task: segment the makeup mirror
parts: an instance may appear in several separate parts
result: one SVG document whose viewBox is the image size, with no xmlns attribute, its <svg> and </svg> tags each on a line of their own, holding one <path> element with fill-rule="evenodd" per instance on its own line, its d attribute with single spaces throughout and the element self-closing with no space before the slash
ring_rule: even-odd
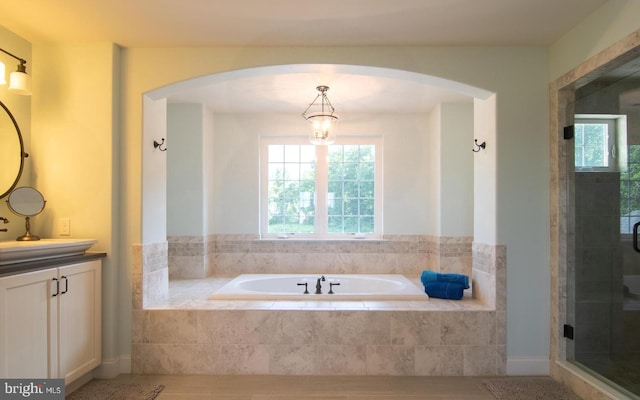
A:
<svg viewBox="0 0 640 400">
<path fill-rule="evenodd" d="M 44 209 L 46 201 L 45 201 L 43 196 L 37 189 L 30 187 L 20 187 L 13 190 L 9 195 L 7 201 L 8 207 L 13 213 L 26 217 L 26 233 L 15 240 L 20 241 L 34 241 L 41 239 L 37 236 L 30 233 L 30 218 L 41 213 Z"/>
</svg>

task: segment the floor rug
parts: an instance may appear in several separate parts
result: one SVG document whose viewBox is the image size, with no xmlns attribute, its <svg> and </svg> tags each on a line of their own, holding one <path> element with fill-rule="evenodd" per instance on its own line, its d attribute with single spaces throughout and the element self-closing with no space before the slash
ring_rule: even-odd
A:
<svg viewBox="0 0 640 400">
<path fill-rule="evenodd" d="M 547 377 L 523 377 L 521 378 L 498 378 L 486 379 L 482 381 L 483 383 L 496 399 L 503 400 L 579 400 L 580 398 L 563 385 Z"/>
<path fill-rule="evenodd" d="M 164 385 L 142 384 L 132 384 L 112 383 L 101 381 L 92 381 L 66 396 L 66 400 L 152 400 L 156 398 L 160 392 L 164 389 Z"/>
</svg>

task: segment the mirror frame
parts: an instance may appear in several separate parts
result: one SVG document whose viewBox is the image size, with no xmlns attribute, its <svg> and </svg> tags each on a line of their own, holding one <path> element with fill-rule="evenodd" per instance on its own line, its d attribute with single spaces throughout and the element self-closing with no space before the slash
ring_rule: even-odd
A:
<svg viewBox="0 0 640 400">
<path fill-rule="evenodd" d="M 32 217 L 38 215 L 44 211 L 46 205 L 46 201 L 42 193 L 36 189 L 32 187 L 28 186 L 22 186 L 12 190 L 6 201 L 8 207 L 14 214 L 25 217 Z M 19 211 L 16 206 L 20 204 L 12 204 L 12 197 L 16 196 L 20 191 L 24 191 L 29 190 L 32 195 L 37 195 L 39 200 L 41 201 L 41 206 L 36 212 L 29 214 Z"/>
<path fill-rule="evenodd" d="M 0 199 L 6 197 L 16 186 L 22 174 L 24 166 L 24 159 L 29 156 L 24 151 L 24 144 L 20 129 L 14 117 L 10 111 L 4 103 L 0 101 L 0 105 L 6 112 L 10 118 L 13 123 L 17 133 L 20 145 L 20 163 L 19 170 L 15 179 L 8 189 L 4 192 L 0 194 Z"/>
</svg>

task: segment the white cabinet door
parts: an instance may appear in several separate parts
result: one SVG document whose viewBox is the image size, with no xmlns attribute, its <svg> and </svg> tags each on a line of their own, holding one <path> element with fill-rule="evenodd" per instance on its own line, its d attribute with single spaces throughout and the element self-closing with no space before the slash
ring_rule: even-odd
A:
<svg viewBox="0 0 640 400">
<path fill-rule="evenodd" d="M 0 378 L 64 378 L 67 384 L 98 366 L 101 362 L 101 260 L 94 260 L 61 267 L 19 274 L 0 278 Z"/>
<path fill-rule="evenodd" d="M 0 278 L 0 378 L 46 378 L 57 375 L 57 348 L 56 337 L 49 334 L 57 331 L 57 297 L 50 297 L 56 293 L 56 269 L 32 272 Z"/>
<path fill-rule="evenodd" d="M 58 327 L 59 349 L 59 378 L 65 378 L 67 384 L 101 364 L 101 260 L 92 261 L 58 268 L 58 276 L 60 283 L 60 294 L 58 298 L 58 306 L 59 318 Z"/>
</svg>

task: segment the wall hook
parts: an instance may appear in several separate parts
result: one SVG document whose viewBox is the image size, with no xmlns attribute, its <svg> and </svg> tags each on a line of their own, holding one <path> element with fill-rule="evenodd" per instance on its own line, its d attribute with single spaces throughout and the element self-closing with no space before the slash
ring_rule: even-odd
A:
<svg viewBox="0 0 640 400">
<path fill-rule="evenodd" d="M 162 148 L 161 146 L 163 146 L 165 141 L 165 140 L 163 137 L 160 143 L 154 140 L 154 144 L 153 142 L 154 148 L 160 149 L 158 150 L 162 151 L 166 151 L 167 149 L 166 147 Z"/>
<path fill-rule="evenodd" d="M 476 139 L 474 139 L 474 141 L 476 148 L 476 149 L 471 150 L 474 152 L 479 152 L 480 150 L 484 150 L 486 147 L 486 142 L 481 142 L 483 143 L 478 144 L 478 140 Z"/>
</svg>

